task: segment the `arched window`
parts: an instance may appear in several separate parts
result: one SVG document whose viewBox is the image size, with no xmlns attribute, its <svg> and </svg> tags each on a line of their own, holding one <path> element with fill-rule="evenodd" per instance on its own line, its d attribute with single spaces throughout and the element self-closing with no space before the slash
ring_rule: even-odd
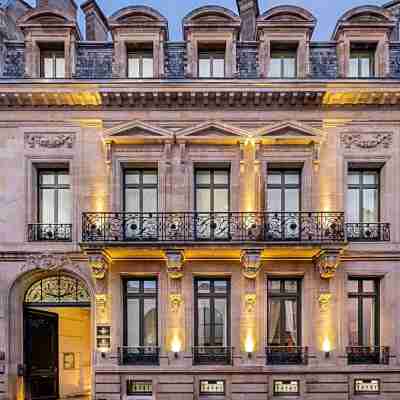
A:
<svg viewBox="0 0 400 400">
<path fill-rule="evenodd" d="M 25 294 L 24 304 L 29 305 L 63 306 L 90 306 L 90 295 L 84 283 L 79 279 L 64 275 L 58 275 L 41 279 L 32 284 Z"/>
</svg>

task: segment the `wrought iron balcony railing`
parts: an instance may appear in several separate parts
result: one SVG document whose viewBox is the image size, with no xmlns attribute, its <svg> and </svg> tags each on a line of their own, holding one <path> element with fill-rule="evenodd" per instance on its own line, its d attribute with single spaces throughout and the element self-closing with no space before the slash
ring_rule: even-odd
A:
<svg viewBox="0 0 400 400">
<path fill-rule="evenodd" d="M 266 356 L 266 363 L 270 365 L 308 365 L 308 347 L 290 346 L 269 346 L 265 348 Z"/>
<path fill-rule="evenodd" d="M 390 241 L 390 223 L 346 223 L 346 236 L 349 241 L 369 242 Z"/>
<path fill-rule="evenodd" d="M 118 348 L 119 360 L 119 365 L 159 365 L 159 357 L 160 347 L 131 347 L 125 346 Z"/>
<path fill-rule="evenodd" d="M 233 347 L 221 347 L 201 346 L 197 346 L 192 348 L 193 354 L 193 365 L 232 365 L 233 359 Z"/>
<path fill-rule="evenodd" d="M 387 346 L 382 347 L 376 346 L 350 346 L 346 348 L 347 359 L 349 365 L 356 364 L 379 364 L 388 365 L 390 356 L 390 348 Z"/>
<path fill-rule="evenodd" d="M 43 241 L 72 241 L 72 224 L 28 224 L 28 242 Z"/>
<path fill-rule="evenodd" d="M 243 213 L 201 213 L 185 212 L 163 213 L 83 213 L 83 231 L 82 238 L 84 242 L 120 242 L 151 241 L 174 242 L 201 241 L 237 241 L 266 242 L 340 242 L 345 240 L 344 213 L 338 212 L 310 212 L 288 213 L 275 212 Z"/>
</svg>

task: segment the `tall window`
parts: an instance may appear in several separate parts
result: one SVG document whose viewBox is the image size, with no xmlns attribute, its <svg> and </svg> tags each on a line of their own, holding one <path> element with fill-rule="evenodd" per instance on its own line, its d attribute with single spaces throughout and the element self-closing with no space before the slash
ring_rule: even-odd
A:
<svg viewBox="0 0 400 400">
<path fill-rule="evenodd" d="M 65 78 L 65 59 L 64 48 L 60 49 L 48 50 L 41 50 L 40 54 L 41 60 L 41 77 L 49 79 Z"/>
<path fill-rule="evenodd" d="M 371 45 L 367 44 L 352 44 L 351 46 L 349 62 L 349 77 L 354 78 L 369 78 L 374 76 L 374 65 L 375 49 Z"/>
<path fill-rule="evenodd" d="M 268 76 L 271 78 L 295 78 L 297 75 L 297 50 L 296 46 L 284 46 L 277 44 L 271 46 L 270 63 L 269 72 Z"/>
<path fill-rule="evenodd" d="M 230 347 L 230 341 L 229 328 L 230 324 L 230 282 L 228 279 L 214 278 L 210 279 L 202 278 L 197 278 L 195 282 L 195 346 L 206 347 Z"/>
<path fill-rule="evenodd" d="M 152 278 L 144 278 L 140 279 L 132 278 L 124 280 L 125 321 L 124 338 L 124 345 L 130 347 L 156 347 L 158 344 L 158 333 L 157 322 L 158 318 L 157 313 L 157 295 L 158 289 L 157 284 L 157 280 Z"/>
<path fill-rule="evenodd" d="M 301 328 L 301 281 L 298 279 L 277 279 L 273 278 L 268 280 L 268 291 L 267 295 L 268 299 L 268 346 L 301 346 Z"/>
<path fill-rule="evenodd" d="M 350 170 L 348 173 L 348 195 L 347 204 L 348 222 L 353 223 L 375 223 L 379 221 L 379 198 L 380 194 L 379 185 L 379 172 L 371 170 Z"/>
<path fill-rule="evenodd" d="M 40 170 L 38 174 L 39 195 L 38 220 L 39 224 L 72 224 L 72 198 L 70 184 L 70 176 L 68 170 Z"/>
<path fill-rule="evenodd" d="M 198 63 L 199 77 L 202 78 L 225 78 L 225 50 L 210 50 L 208 51 L 199 51 L 199 58 Z"/>
<path fill-rule="evenodd" d="M 347 314 L 349 319 L 348 332 L 350 346 L 379 346 L 379 280 L 368 278 L 350 278 L 348 281 L 348 301 Z"/>
<path fill-rule="evenodd" d="M 154 78 L 154 66 L 153 51 L 149 50 L 143 51 L 128 52 L 128 78 Z"/>
</svg>

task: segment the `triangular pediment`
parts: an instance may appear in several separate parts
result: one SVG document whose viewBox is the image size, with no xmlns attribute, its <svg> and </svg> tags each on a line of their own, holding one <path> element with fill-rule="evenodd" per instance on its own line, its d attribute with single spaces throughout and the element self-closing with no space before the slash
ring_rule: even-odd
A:
<svg viewBox="0 0 400 400">
<path fill-rule="evenodd" d="M 261 138 L 280 139 L 307 139 L 315 141 L 318 141 L 321 135 L 320 131 L 310 126 L 296 122 L 290 121 L 275 124 L 271 126 L 265 127 L 257 131 L 257 137 Z"/>
<path fill-rule="evenodd" d="M 250 138 L 249 134 L 245 131 L 239 128 L 231 126 L 227 124 L 216 121 L 206 122 L 183 130 L 177 133 L 177 139 L 210 140 L 225 140 L 229 141 L 234 140 L 239 140 L 243 139 Z"/>
<path fill-rule="evenodd" d="M 153 126 L 144 122 L 138 120 L 134 120 L 111 128 L 105 131 L 105 137 L 111 139 L 123 139 L 121 138 L 130 139 L 144 139 L 142 140 L 151 139 L 156 139 L 161 140 L 172 139 L 173 135 L 168 131 L 162 128 Z"/>
</svg>

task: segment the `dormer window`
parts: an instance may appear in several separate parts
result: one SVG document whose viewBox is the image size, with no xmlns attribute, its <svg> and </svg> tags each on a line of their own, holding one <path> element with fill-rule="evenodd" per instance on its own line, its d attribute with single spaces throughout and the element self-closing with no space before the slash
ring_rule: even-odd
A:
<svg viewBox="0 0 400 400">
<path fill-rule="evenodd" d="M 199 78 L 225 78 L 225 46 L 217 46 L 213 48 L 208 48 L 205 46 L 199 48 L 199 65 L 198 69 L 199 73 Z"/>
<path fill-rule="evenodd" d="M 279 78 L 283 79 L 288 78 L 295 78 L 297 75 L 297 46 L 295 45 L 275 44 L 271 44 L 270 65 L 268 77 L 271 78 Z"/>
<path fill-rule="evenodd" d="M 48 79 L 59 79 L 65 78 L 66 73 L 65 72 L 66 67 L 65 60 L 64 44 L 59 45 L 45 46 L 40 46 L 40 77 Z"/>
<path fill-rule="evenodd" d="M 375 76 L 374 65 L 374 61 L 375 55 L 376 45 L 364 44 L 352 44 L 350 49 L 349 68 L 349 78 L 369 78 Z"/>
<path fill-rule="evenodd" d="M 128 78 L 140 79 L 143 78 L 154 78 L 154 65 L 153 48 L 153 44 L 151 43 L 149 44 L 132 44 L 127 46 L 128 55 L 127 60 L 128 60 L 127 71 Z"/>
</svg>

